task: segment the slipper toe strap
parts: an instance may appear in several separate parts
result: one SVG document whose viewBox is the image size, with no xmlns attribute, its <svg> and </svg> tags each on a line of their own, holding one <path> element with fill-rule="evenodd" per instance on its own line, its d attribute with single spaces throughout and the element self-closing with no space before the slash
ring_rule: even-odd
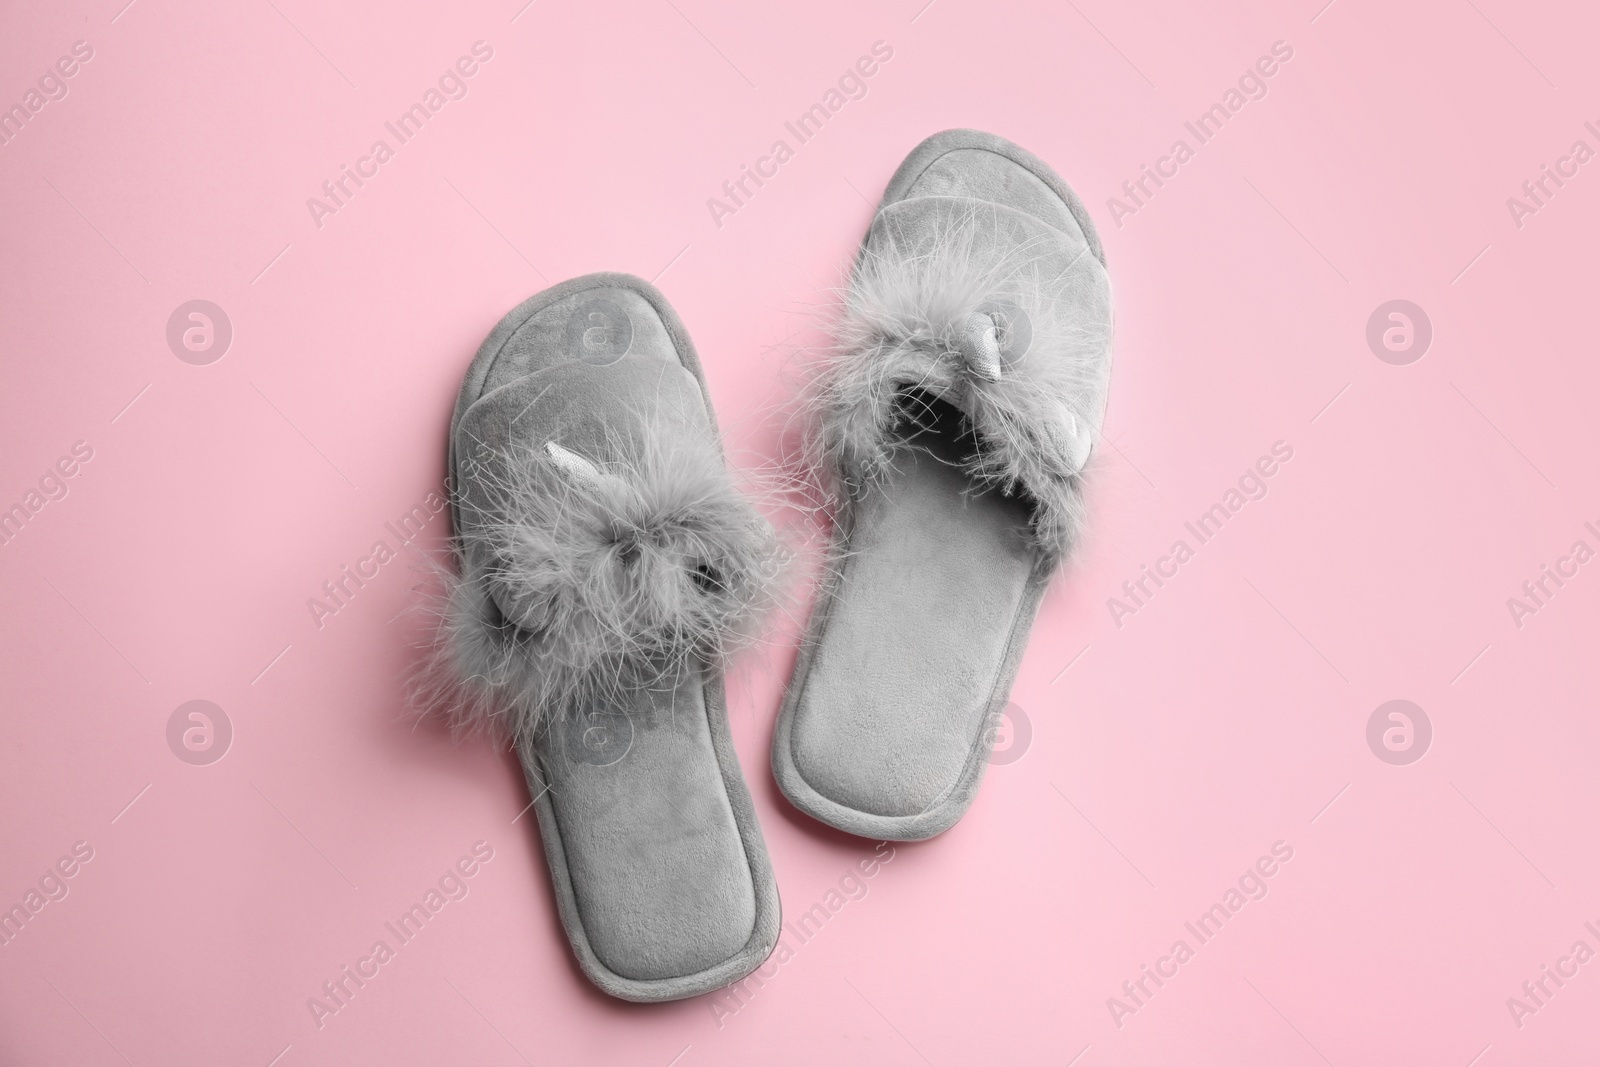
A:
<svg viewBox="0 0 1600 1067">
<path fill-rule="evenodd" d="M 1052 561 L 1068 550 L 1082 522 L 1082 476 L 1099 434 L 1109 376 L 1110 302 L 1104 267 L 1092 255 L 1064 246 L 1060 233 L 1005 207 L 929 199 L 881 212 L 855 271 L 835 342 L 814 394 L 818 417 L 814 444 L 851 485 L 881 469 L 905 426 L 908 393 L 928 394 L 961 410 L 978 441 L 968 469 L 976 479 L 1031 499 L 1035 541 Z"/>
<path fill-rule="evenodd" d="M 697 663 L 717 663 L 745 642 L 770 601 L 780 553 L 770 526 L 731 486 L 721 456 L 709 442 L 687 440 L 675 446 L 656 441 L 610 458 L 587 456 L 554 440 L 494 458 L 499 474 L 479 481 L 494 490 L 477 496 L 465 546 L 470 584 L 479 587 L 472 639 L 482 643 L 496 669 L 483 679 L 510 712 L 515 732 L 524 733 L 545 717 L 586 711 L 628 692 L 666 684 Z"/>
</svg>

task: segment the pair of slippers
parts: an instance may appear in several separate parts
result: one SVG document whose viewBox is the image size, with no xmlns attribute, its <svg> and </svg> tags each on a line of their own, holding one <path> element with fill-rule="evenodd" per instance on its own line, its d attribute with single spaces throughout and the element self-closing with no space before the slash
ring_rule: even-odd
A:
<svg viewBox="0 0 1600 1067">
<path fill-rule="evenodd" d="M 595 274 L 562 283 L 523 302 L 494 329 L 469 367 L 451 422 L 449 465 L 459 569 L 451 588 L 441 652 L 466 699 L 455 708 L 463 722 L 494 725 L 513 740 L 529 785 L 563 924 L 583 972 L 607 994 L 639 1002 L 696 996 L 748 975 L 774 950 L 780 927 L 779 893 L 729 732 L 721 670 L 771 606 L 780 549 L 770 527 L 730 485 L 701 364 L 680 319 L 653 285 L 624 274 Z M 827 570 L 776 728 L 771 767 L 792 804 L 826 824 L 869 839 L 920 840 L 949 829 L 973 802 L 1039 601 L 1082 522 L 1082 475 L 1103 417 L 1110 362 L 1111 306 L 1103 252 L 1083 204 L 1048 166 L 1018 146 L 990 134 L 957 130 L 934 135 L 916 148 L 891 179 L 855 262 L 834 349 L 810 398 L 812 467 L 830 482 L 834 529 Z"/>
</svg>

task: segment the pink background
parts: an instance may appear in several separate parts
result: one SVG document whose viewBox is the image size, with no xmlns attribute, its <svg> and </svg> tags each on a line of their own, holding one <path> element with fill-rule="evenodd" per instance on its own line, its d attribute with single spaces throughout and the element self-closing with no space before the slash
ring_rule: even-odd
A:
<svg viewBox="0 0 1600 1067">
<path fill-rule="evenodd" d="M 15 103 L 80 39 L 94 55 L 1 151 L 0 508 L 19 502 L 78 440 L 94 455 L 0 552 L 4 763 L 0 789 L 0 906 L 16 904 L 80 840 L 94 855 L 0 952 L 0 1060 L 7 1064 L 751 1063 L 1304 1064 L 1568 1064 L 1600 1056 L 1600 962 L 1589 962 L 1519 1027 L 1506 1002 L 1600 924 L 1594 654 L 1600 566 L 1590 562 L 1519 628 L 1506 601 L 1600 522 L 1592 316 L 1600 163 L 1589 163 L 1519 228 L 1505 202 L 1600 120 L 1594 15 L 1581 5 L 1480 0 L 1302 3 L 988 5 L 966 0 L 791 5 L 481 1 L 411 9 L 289 0 L 102 0 L 8 8 L 0 28 L 0 106 Z M 966 820 L 935 842 L 899 847 L 888 865 L 736 1013 L 723 998 L 644 1008 L 610 1001 L 584 983 L 566 949 L 515 763 L 484 744 L 456 745 L 403 715 L 421 553 L 443 548 L 443 515 L 319 629 L 306 603 L 442 482 L 445 425 L 459 379 L 480 338 L 519 299 L 571 275 L 609 268 L 657 279 L 694 334 L 738 465 L 767 464 L 824 288 L 836 284 L 896 163 L 926 134 L 957 125 L 1006 134 L 1050 161 L 1085 198 L 1107 244 L 1117 307 L 1116 371 L 1087 544 L 1045 605 L 1014 692 L 1034 731 L 1022 758 L 994 768 Z M 767 746 L 795 635 L 793 623 L 731 682 L 731 722 L 792 920 L 873 849 L 788 810 L 767 772 Z M 306 1003 L 478 840 L 495 850 L 469 888 L 319 1029 Z M 320 229 L 305 204 L 480 39 L 494 57 Z M 1120 228 L 1107 204 L 1280 39 L 1294 58 Z M 1134 615 L 1114 621 L 1108 603 L 1281 440 L 1294 457 Z M 1407 367 L 1380 362 L 1364 339 L 1369 314 L 1392 298 L 1416 302 L 1433 322 L 1432 347 Z M 224 358 L 202 367 L 178 360 L 164 338 L 172 310 L 197 297 L 222 306 L 235 332 Z M 225 759 L 192 767 L 167 747 L 168 716 L 194 698 L 223 707 L 235 733 Z M 1424 708 L 1435 734 L 1421 761 L 1390 766 L 1367 747 L 1367 717 L 1398 697 Z M 797 147 L 784 129 L 880 40 L 894 55 L 811 142 Z M 1206 946 L 1184 930 L 1279 840 L 1294 856 Z M 719 228 L 705 202 L 781 137 L 796 156 Z M 1182 937 L 1196 955 L 1118 1027 L 1106 1002 Z"/>
</svg>

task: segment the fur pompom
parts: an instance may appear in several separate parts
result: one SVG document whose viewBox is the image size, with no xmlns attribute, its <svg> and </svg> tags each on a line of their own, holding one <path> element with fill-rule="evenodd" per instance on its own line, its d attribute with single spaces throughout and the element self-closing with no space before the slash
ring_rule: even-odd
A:
<svg viewBox="0 0 1600 1067">
<path fill-rule="evenodd" d="M 806 399 L 812 415 L 807 450 L 811 466 L 841 478 L 845 497 L 864 480 L 881 474 L 908 406 L 907 394 L 919 391 L 959 408 L 979 442 L 967 466 L 972 477 L 1032 501 L 1034 538 L 1046 560 L 1054 563 L 1071 547 L 1083 523 L 1082 471 L 1098 432 L 1109 375 L 1109 298 L 1102 266 L 1086 248 L 1076 261 L 1061 253 L 1063 237 L 1055 232 L 1026 234 L 1008 244 L 996 239 L 996 209 L 986 205 L 950 211 L 914 231 L 880 217 L 854 271 L 829 351 Z"/>
<path fill-rule="evenodd" d="M 597 463 L 553 443 L 469 463 L 470 491 L 458 494 L 465 534 L 458 530 L 457 554 L 463 575 L 448 575 L 442 632 L 419 699 L 442 709 L 459 729 L 482 728 L 528 740 L 545 718 L 610 707 L 624 693 L 668 684 L 696 665 L 720 666 L 725 657 L 753 639 L 755 624 L 773 603 L 782 554 L 771 527 L 732 486 L 720 453 L 710 440 L 663 444 L 663 437 L 646 432 L 631 440 L 611 439 L 607 459 Z"/>
</svg>

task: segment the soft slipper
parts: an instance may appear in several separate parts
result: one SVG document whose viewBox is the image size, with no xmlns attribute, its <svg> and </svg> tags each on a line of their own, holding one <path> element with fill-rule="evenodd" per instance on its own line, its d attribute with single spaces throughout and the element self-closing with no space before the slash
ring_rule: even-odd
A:
<svg viewBox="0 0 1600 1067">
<path fill-rule="evenodd" d="M 771 529 L 730 486 L 697 353 L 677 316 L 654 286 L 625 274 L 596 274 L 568 281 L 526 300 L 497 325 L 470 366 L 451 421 L 450 471 L 460 575 L 450 592 L 441 656 L 465 690 L 462 721 L 495 726 L 514 740 L 535 808 L 562 924 L 584 973 L 606 993 L 637 1002 L 691 997 L 740 979 L 760 964 L 776 944 L 780 905 L 766 850 L 730 739 L 720 666 L 766 606 L 777 554 Z"/>
<path fill-rule="evenodd" d="M 772 757 L 777 783 L 796 807 L 841 830 L 870 838 L 917 840 L 952 827 L 975 798 L 1040 598 L 1081 527 L 1083 472 L 1101 425 L 1110 366 L 1111 302 L 1104 256 L 1092 222 L 1077 197 L 1047 164 L 996 135 L 957 129 L 932 136 L 913 151 L 890 181 L 854 266 L 835 346 L 813 390 L 812 458 L 835 482 L 837 506 L 828 568 L 777 726 Z"/>
</svg>

